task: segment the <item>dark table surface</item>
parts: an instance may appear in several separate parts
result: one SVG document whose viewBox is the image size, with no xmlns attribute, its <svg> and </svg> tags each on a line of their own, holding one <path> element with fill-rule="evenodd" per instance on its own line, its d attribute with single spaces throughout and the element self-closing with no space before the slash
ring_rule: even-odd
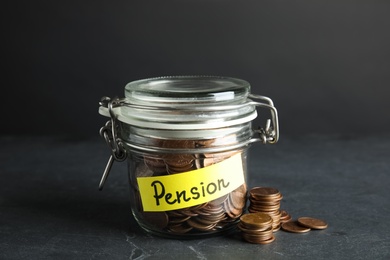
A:
<svg viewBox="0 0 390 260">
<path fill-rule="evenodd" d="M 98 191 L 98 184 L 109 153 L 105 143 L 99 139 L 82 140 L 60 137 L 0 137 L 0 259 L 221 259 L 390 259 L 390 136 L 318 136 L 282 137 L 277 145 L 253 145 L 250 149 L 248 186 L 270 186 L 279 189 L 283 196 L 281 208 L 287 210 L 293 217 L 310 216 L 326 220 L 329 225 L 328 229 L 301 234 L 296 234 L 279 231 L 275 233 L 276 241 L 267 245 L 250 244 L 243 241 L 238 233 L 213 238 L 190 240 L 176 240 L 157 237 L 145 233 L 137 225 L 130 212 L 127 170 L 125 163 L 114 165 L 103 191 Z"/>
</svg>

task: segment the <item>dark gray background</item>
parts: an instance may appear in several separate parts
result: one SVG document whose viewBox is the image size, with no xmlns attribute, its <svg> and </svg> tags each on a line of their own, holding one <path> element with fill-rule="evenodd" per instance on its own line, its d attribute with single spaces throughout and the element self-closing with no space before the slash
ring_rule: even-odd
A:
<svg viewBox="0 0 390 260">
<path fill-rule="evenodd" d="M 101 96 L 123 96 L 123 88 L 127 82 L 143 78 L 168 75 L 202 74 L 238 77 L 251 82 L 253 93 L 269 96 L 273 99 L 280 115 L 281 134 L 333 133 L 350 134 L 380 134 L 389 132 L 390 64 L 390 1 L 369 0 L 365 1 L 328 0 L 308 1 L 214 1 L 184 0 L 148 1 L 11 1 L 2 4 L 1 13 L 2 25 L 2 121 L 1 134 L 68 134 L 81 137 L 94 136 L 105 120 L 97 114 L 98 102 Z"/>
</svg>

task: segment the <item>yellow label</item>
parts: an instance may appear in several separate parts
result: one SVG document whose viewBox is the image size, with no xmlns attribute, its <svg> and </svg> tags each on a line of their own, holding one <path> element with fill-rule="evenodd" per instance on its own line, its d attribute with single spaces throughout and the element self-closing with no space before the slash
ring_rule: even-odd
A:
<svg viewBox="0 0 390 260">
<path fill-rule="evenodd" d="M 237 154 L 219 163 L 203 168 L 182 173 L 164 176 L 150 177 L 138 177 L 137 180 L 144 211 L 166 211 L 179 209 L 193 206 L 207 202 L 218 198 L 231 192 L 240 186 L 245 182 L 241 156 L 241 154 Z"/>
</svg>

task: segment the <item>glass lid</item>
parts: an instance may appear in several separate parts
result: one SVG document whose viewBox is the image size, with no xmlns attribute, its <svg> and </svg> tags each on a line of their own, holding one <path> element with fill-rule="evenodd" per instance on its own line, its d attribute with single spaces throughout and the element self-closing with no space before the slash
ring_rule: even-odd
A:
<svg viewBox="0 0 390 260">
<path fill-rule="evenodd" d="M 208 76 L 175 76 L 171 77 L 165 77 L 145 79 L 131 82 L 126 85 L 125 90 L 125 96 L 128 102 L 132 104 L 162 107 L 167 106 L 178 106 L 199 105 L 201 104 L 211 106 L 225 104 L 236 104 L 244 102 L 250 92 L 250 84 L 246 81 L 239 79 L 226 77 Z"/>
</svg>

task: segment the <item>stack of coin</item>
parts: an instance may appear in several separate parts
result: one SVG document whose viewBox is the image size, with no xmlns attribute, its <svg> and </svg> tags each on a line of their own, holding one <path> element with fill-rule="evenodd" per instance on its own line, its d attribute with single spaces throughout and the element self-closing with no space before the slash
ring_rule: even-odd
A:
<svg viewBox="0 0 390 260">
<path fill-rule="evenodd" d="M 249 194 L 249 198 L 250 204 L 248 210 L 249 212 L 254 213 L 258 212 L 268 214 L 271 218 L 272 216 L 273 222 L 272 226 L 274 233 L 280 229 L 282 212 L 280 210 L 280 202 L 283 197 L 277 189 L 269 187 L 255 187 L 250 190 Z"/>
<path fill-rule="evenodd" d="M 239 221 L 238 227 L 241 231 L 243 239 L 251 243 L 262 244 L 267 244 L 272 242 L 276 239 L 273 234 L 272 222 L 272 218 L 267 214 L 263 213 L 248 213 L 241 216 Z"/>
</svg>

